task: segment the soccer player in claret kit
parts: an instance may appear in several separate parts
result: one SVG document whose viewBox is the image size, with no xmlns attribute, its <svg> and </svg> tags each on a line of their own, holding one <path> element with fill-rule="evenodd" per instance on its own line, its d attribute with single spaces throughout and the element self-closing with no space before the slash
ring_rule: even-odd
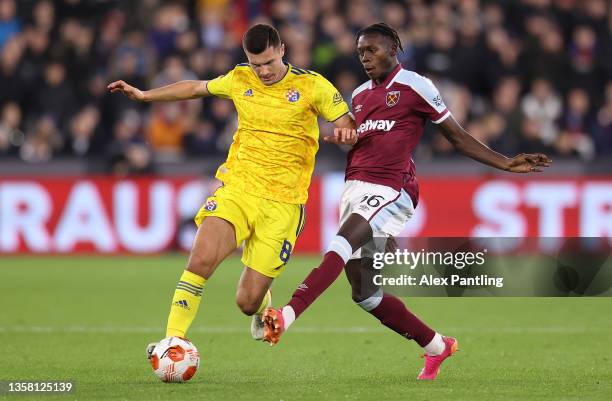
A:
<svg viewBox="0 0 612 401">
<path fill-rule="evenodd" d="M 305 222 L 304 206 L 318 148 L 319 134 L 317 116 L 322 116 L 339 128 L 355 127 L 347 105 L 336 88 L 318 73 L 294 67 L 282 60 L 285 49 L 275 28 L 264 24 L 258 24 L 248 29 L 243 38 L 243 47 L 249 62 L 238 65 L 227 74 L 208 81 L 183 81 L 144 92 L 121 81 L 110 83 L 109 90 L 122 93 L 136 101 L 170 101 L 192 99 L 212 95 L 232 100 L 238 112 L 238 126 L 225 163 L 219 167 L 216 177 L 224 183 L 204 204 L 195 218 L 198 228 L 187 266 L 178 283 L 172 301 L 165 337 L 175 336 L 184 338 L 198 311 L 205 283 L 212 275 L 220 263 L 244 242 L 242 261 L 245 266 L 236 292 L 236 301 L 243 314 L 252 315 L 251 333 L 254 339 L 263 339 L 262 311 L 271 304 L 270 284 L 283 271 Z M 326 142 L 354 144 L 357 135 L 350 137 L 329 136 Z M 150 356 L 154 343 L 147 347 Z"/>
<path fill-rule="evenodd" d="M 357 36 L 357 49 L 360 60 L 370 80 L 355 89 L 352 96 L 352 108 L 359 138 L 349 153 L 346 171 L 346 181 L 340 204 L 340 230 L 331 242 L 320 266 L 314 269 L 298 287 L 287 305 L 281 309 L 269 308 L 264 312 L 264 340 L 276 345 L 282 334 L 295 320 L 339 275 L 344 268 L 351 284 L 353 300 L 366 311 L 378 318 L 381 323 L 406 338 L 415 340 L 425 351 L 425 366 L 417 377 L 422 380 L 434 380 L 438 374 L 441 363 L 457 350 L 457 340 L 437 333 L 407 309 L 402 301 L 373 285 L 365 285 L 362 266 L 372 262 L 370 258 L 362 258 L 362 247 L 375 237 L 380 238 L 397 236 L 414 212 L 418 199 L 418 186 L 415 174 L 415 166 L 411 156 L 421 136 L 427 119 L 432 121 L 459 152 L 477 161 L 502 170 L 518 173 L 537 172 L 552 161 L 544 154 L 522 154 L 509 158 L 493 151 L 467 133 L 456 121 L 445 105 L 437 89 L 430 80 L 414 72 L 403 69 L 395 56 L 401 44 L 396 31 L 385 23 L 377 23 L 362 29 Z M 334 134 L 343 136 L 346 129 L 336 129 Z"/>
</svg>

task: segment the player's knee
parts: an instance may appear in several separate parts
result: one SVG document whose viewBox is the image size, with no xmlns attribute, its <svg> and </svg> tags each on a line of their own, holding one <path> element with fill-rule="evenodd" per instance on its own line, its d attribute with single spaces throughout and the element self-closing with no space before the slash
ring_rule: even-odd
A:
<svg viewBox="0 0 612 401">
<path fill-rule="evenodd" d="M 366 297 L 365 297 L 359 292 L 352 291 L 351 297 L 354 302 L 358 304 L 368 298 Z"/>
<path fill-rule="evenodd" d="M 203 276 L 208 272 L 212 271 L 216 266 L 216 257 L 213 253 L 203 252 L 204 253 L 192 254 L 190 257 L 188 262 L 187 269 L 188 270 L 196 274 Z"/>
<path fill-rule="evenodd" d="M 357 278 L 353 276 L 349 275 L 348 277 L 350 285 L 351 285 L 351 297 L 354 302 L 358 304 L 368 298 L 369 293 L 364 295 L 364 291 L 361 287 L 360 280 Z"/>
<path fill-rule="evenodd" d="M 383 293 L 382 289 L 379 289 L 371 295 L 366 297 L 361 296 L 361 294 L 357 294 L 353 293 L 353 300 L 363 309 L 368 312 L 370 312 L 378 306 L 381 302 L 383 297 Z"/>
<path fill-rule="evenodd" d="M 236 303 L 241 312 L 248 316 L 255 314 L 261 305 L 261 301 L 256 300 L 251 297 L 245 296 L 239 293 L 236 297 Z"/>
</svg>

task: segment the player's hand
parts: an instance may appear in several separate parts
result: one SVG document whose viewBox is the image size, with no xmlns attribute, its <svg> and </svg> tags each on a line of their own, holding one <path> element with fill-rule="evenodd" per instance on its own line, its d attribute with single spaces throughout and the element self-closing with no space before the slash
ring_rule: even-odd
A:
<svg viewBox="0 0 612 401">
<path fill-rule="evenodd" d="M 552 161 L 549 157 L 544 154 L 537 153 L 535 154 L 520 154 L 512 158 L 508 159 L 506 170 L 511 172 L 520 173 L 541 172 L 544 167 L 548 167 Z"/>
<path fill-rule="evenodd" d="M 322 137 L 325 142 L 338 144 L 349 145 L 353 145 L 357 144 L 358 136 L 355 129 L 347 128 L 334 128 L 334 131 L 333 135 Z"/>
<path fill-rule="evenodd" d="M 107 86 L 108 90 L 112 93 L 118 92 L 122 93 L 132 100 L 141 101 L 145 101 L 145 97 L 143 91 L 128 84 L 124 80 L 120 80 L 111 83 Z"/>
</svg>

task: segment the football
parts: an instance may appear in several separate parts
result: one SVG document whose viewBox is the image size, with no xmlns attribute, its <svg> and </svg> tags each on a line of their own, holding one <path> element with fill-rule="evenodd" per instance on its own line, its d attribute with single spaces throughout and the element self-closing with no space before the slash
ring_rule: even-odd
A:
<svg viewBox="0 0 612 401">
<path fill-rule="evenodd" d="M 199 353 L 195 345 L 185 339 L 177 337 L 168 337 L 161 340 L 154 349 L 149 359 L 155 374 L 164 382 L 184 382 L 190 380 L 195 374 L 199 366 Z"/>
</svg>

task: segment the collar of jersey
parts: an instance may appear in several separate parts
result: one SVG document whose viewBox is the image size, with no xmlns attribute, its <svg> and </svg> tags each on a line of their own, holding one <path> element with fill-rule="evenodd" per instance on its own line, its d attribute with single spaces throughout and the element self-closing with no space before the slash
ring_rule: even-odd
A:
<svg viewBox="0 0 612 401">
<path fill-rule="evenodd" d="M 373 80 L 371 80 L 372 82 L 372 88 L 384 87 L 388 86 L 391 81 L 392 81 L 402 68 L 400 63 L 399 62 L 396 66 L 386 78 L 382 83 L 378 84 Z"/>
</svg>

